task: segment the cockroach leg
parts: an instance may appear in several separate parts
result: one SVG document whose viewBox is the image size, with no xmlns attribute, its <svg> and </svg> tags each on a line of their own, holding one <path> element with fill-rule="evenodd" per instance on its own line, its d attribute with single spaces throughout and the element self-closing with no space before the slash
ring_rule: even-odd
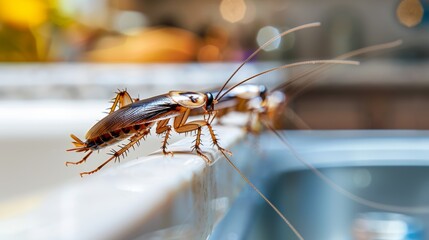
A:
<svg viewBox="0 0 429 240">
<path fill-rule="evenodd" d="M 211 126 L 207 120 L 197 120 L 189 122 L 186 122 L 188 118 L 190 113 L 190 109 L 187 109 L 184 113 L 178 116 L 174 119 L 174 128 L 177 133 L 186 133 L 194 131 L 197 131 L 197 133 L 194 147 L 193 148 L 197 153 L 200 156 L 208 163 L 210 164 L 211 162 L 209 158 L 205 155 L 202 152 L 199 146 L 200 146 L 201 142 L 201 128 L 204 126 L 209 126 L 210 133 L 214 144 L 215 145 L 217 146 L 219 150 L 224 151 L 228 153 L 230 153 L 230 152 L 220 147 L 217 143 L 216 135 L 214 133 L 212 128 L 211 130 Z"/>
<path fill-rule="evenodd" d="M 252 134 L 257 135 L 259 131 L 260 127 L 255 124 L 258 124 L 260 121 L 261 117 L 261 113 L 255 110 L 250 110 L 250 114 L 246 122 L 245 128 L 246 132 Z"/>
<path fill-rule="evenodd" d="M 166 130 L 165 135 L 162 146 L 162 150 L 164 155 L 169 155 L 173 157 L 174 153 L 170 151 L 166 151 L 167 146 L 168 144 L 168 140 L 171 135 L 171 126 L 168 126 L 170 127 Z"/>
<path fill-rule="evenodd" d="M 203 158 L 206 162 L 206 163 L 210 165 L 213 162 L 204 154 L 203 153 L 200 147 L 201 141 L 201 132 L 202 128 L 200 127 L 198 127 L 196 135 L 195 143 L 193 147 L 193 150 L 195 150 L 197 154 Z"/>
<path fill-rule="evenodd" d="M 218 115 L 218 111 L 214 110 L 211 114 L 209 112 L 209 116 L 207 121 L 209 124 L 213 124 L 212 123 L 216 117 L 217 118 L 219 119 L 220 116 Z M 210 118 L 211 116 L 211 120 Z"/>
<path fill-rule="evenodd" d="M 130 95 L 126 90 L 121 90 L 123 91 L 118 91 L 116 96 L 113 100 L 113 103 L 110 109 L 110 110 L 109 114 L 115 111 L 115 110 L 119 105 L 119 108 L 121 108 L 130 104 L 134 102 L 134 101 Z"/>
<path fill-rule="evenodd" d="M 217 147 L 219 151 L 222 151 L 220 152 L 230 155 L 228 156 L 232 156 L 232 152 L 221 147 L 218 142 L 217 136 L 214 131 L 211 125 L 212 124 L 206 123 L 207 126 L 209 130 L 212 140 L 213 145 Z"/>
<path fill-rule="evenodd" d="M 66 162 L 65 165 L 68 166 L 69 164 L 74 165 L 78 165 L 82 163 L 86 162 L 87 158 L 94 152 L 92 151 L 90 151 L 83 159 L 77 162 Z"/>
<path fill-rule="evenodd" d="M 168 138 L 169 140 L 171 130 L 171 126 L 169 125 L 167 125 L 169 121 L 169 119 L 165 119 L 158 122 L 156 129 L 156 133 L 159 134 L 165 133 L 164 139 L 162 143 L 162 147 L 161 148 L 164 155 L 169 155 L 173 156 L 173 152 L 167 151 L 166 151 L 168 143 Z"/>
<path fill-rule="evenodd" d="M 98 171 L 102 168 L 108 163 L 114 159 L 116 159 L 129 150 L 133 145 L 137 143 L 149 133 L 150 132 L 146 130 L 144 131 L 138 132 L 130 138 L 130 141 L 120 149 L 118 151 L 114 151 L 114 152 L 110 158 L 108 159 L 102 164 L 92 171 L 79 173 L 82 178 L 85 175 L 89 175 L 94 173 Z"/>
</svg>

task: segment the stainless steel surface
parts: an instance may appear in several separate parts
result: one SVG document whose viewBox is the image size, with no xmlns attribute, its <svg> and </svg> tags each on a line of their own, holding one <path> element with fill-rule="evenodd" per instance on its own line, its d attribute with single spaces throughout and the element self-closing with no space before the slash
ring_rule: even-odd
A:
<svg viewBox="0 0 429 240">
<path fill-rule="evenodd" d="M 320 169 L 326 176 L 346 190 L 366 199 L 386 204 L 416 207 L 429 205 L 429 131 L 288 131 L 284 132 L 291 144 L 302 157 Z M 287 148 L 272 134 L 264 134 L 260 140 L 259 166 L 255 166 L 251 178 L 255 183 L 280 209 L 301 233 L 305 239 L 358 239 L 353 230 L 354 221 L 360 214 L 378 210 L 357 203 L 333 189 L 298 162 Z M 212 239 L 298 239 L 284 223 L 251 189 L 246 189 L 226 217 L 213 234 Z M 424 239 L 428 239 L 429 214 L 405 214 L 423 223 L 422 232 Z M 250 151 L 244 142 L 241 151 L 257 156 L 254 150 Z"/>
</svg>

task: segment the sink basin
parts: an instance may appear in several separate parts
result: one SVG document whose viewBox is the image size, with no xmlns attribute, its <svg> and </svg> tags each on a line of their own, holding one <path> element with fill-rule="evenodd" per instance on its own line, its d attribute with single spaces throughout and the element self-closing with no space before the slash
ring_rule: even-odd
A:
<svg viewBox="0 0 429 240">
<path fill-rule="evenodd" d="M 258 139 L 264 146 L 260 145 L 259 164 L 249 175 L 251 179 L 279 209 L 306 239 L 429 239 L 429 131 L 288 131 L 282 132 L 299 156 L 318 168 L 326 176 L 345 190 L 365 199 L 379 203 L 404 207 L 411 207 L 411 211 L 398 213 L 370 207 L 361 204 L 340 193 L 324 182 L 295 158 L 294 154 L 279 141 L 274 134 L 265 134 Z M 248 188 L 243 191 L 235 204 L 213 233 L 212 239 L 299 239 L 282 220 L 252 189 Z M 249 144 L 243 142 L 243 151 L 252 152 L 255 157 L 255 151 L 245 150 Z M 387 226 L 393 226 L 391 232 Z M 379 236 L 371 238 L 370 234 Z"/>
</svg>

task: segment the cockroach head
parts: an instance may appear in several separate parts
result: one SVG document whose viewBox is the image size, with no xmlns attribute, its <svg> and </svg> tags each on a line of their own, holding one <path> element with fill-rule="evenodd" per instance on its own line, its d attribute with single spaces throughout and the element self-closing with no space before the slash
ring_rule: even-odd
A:
<svg viewBox="0 0 429 240">
<path fill-rule="evenodd" d="M 259 85 L 259 91 L 261 99 L 264 100 L 266 99 L 268 92 L 268 90 L 266 86 L 264 85 Z"/>
<path fill-rule="evenodd" d="M 214 106 L 217 102 L 214 98 L 212 94 L 213 93 L 207 92 L 205 94 L 206 98 L 206 102 L 205 109 L 206 111 L 210 111 L 209 112 L 214 110 Z"/>
</svg>

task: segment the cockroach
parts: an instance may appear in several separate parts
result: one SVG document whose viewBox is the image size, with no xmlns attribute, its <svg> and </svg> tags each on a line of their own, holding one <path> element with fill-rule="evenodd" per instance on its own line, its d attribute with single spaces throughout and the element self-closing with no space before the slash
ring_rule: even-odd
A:
<svg viewBox="0 0 429 240">
<path fill-rule="evenodd" d="M 275 135 L 290 151 L 295 158 L 302 163 L 327 185 L 339 193 L 359 204 L 379 210 L 393 212 L 412 214 L 425 214 L 429 213 L 429 206 L 402 206 L 382 203 L 370 200 L 357 195 L 343 188 L 330 179 L 299 155 L 288 142 L 285 136 L 279 133 L 272 125 L 272 120 L 275 114 L 279 112 L 281 106 L 286 105 L 286 97 L 281 90 L 289 86 L 299 79 L 313 75 L 325 70 L 330 66 L 324 66 L 316 67 L 310 71 L 299 74 L 291 78 L 288 82 L 277 87 L 270 91 L 263 85 L 242 84 L 251 79 L 247 79 L 235 85 L 226 92 L 212 91 L 212 95 L 221 95 L 221 99 L 216 106 L 218 118 L 232 111 L 256 114 L 256 121 L 257 125 L 262 125 L 267 129 L 275 134 Z M 395 41 L 363 48 L 338 56 L 336 60 L 344 59 L 370 52 L 395 47 L 401 44 L 401 41 Z M 302 86 L 301 90 L 316 80 L 314 78 L 309 80 Z M 250 128 L 251 132 L 255 133 L 254 126 L 247 123 L 246 130 Z M 299 90 L 291 97 L 296 97 L 300 90 Z M 195 112 L 194 115 L 202 114 L 200 112 Z M 275 210 L 277 211 L 275 207 L 271 206 Z M 269 204 L 271 203 L 264 198 Z M 281 216 L 280 212 L 276 212 Z M 289 96 L 288 100 L 292 99 Z M 262 196 L 262 194 L 255 189 Z"/>
<path fill-rule="evenodd" d="M 266 115 L 270 118 L 273 117 L 273 112 L 285 103 L 285 94 L 280 91 L 276 91 L 268 95 L 268 89 L 265 85 L 249 84 L 244 84 L 236 87 L 222 98 L 220 99 L 216 105 L 216 118 L 218 124 L 222 124 L 221 119 L 230 112 L 234 112 L 251 113 L 246 124 L 246 130 L 255 134 L 259 130 L 251 123 L 258 122 L 261 115 Z M 204 114 L 204 113 L 200 108 L 191 112 L 192 116 Z M 218 90 L 208 91 L 213 95 L 217 95 Z"/>
<path fill-rule="evenodd" d="M 217 119 L 219 121 L 221 117 L 232 111 L 250 113 L 251 115 L 246 125 L 246 129 L 251 132 L 256 133 L 260 131 L 261 119 L 265 119 L 265 121 L 272 122 L 276 115 L 280 113 L 283 108 L 304 89 L 318 78 L 309 78 L 316 75 L 332 66 L 333 65 L 322 64 L 322 65 L 294 76 L 286 82 L 269 91 L 265 85 L 247 84 L 243 84 L 255 77 L 269 72 L 277 70 L 277 68 L 273 68 L 239 82 L 226 91 L 213 90 L 209 92 L 215 96 L 221 95 L 216 106 Z M 395 47 L 401 44 L 402 40 L 395 41 L 366 47 L 343 54 L 332 60 L 342 60 L 371 52 Z M 298 81 L 304 81 L 301 87 L 296 88 L 293 94 L 286 97 L 284 92 L 288 86 L 292 86 Z M 197 115 L 205 113 L 199 109 L 191 112 L 192 115 Z"/>
<path fill-rule="evenodd" d="M 73 143 L 75 147 L 66 151 L 89 152 L 78 162 L 66 162 L 66 165 L 84 163 L 94 151 L 110 146 L 128 138 L 128 143 L 121 145 L 119 151 L 112 150 L 112 156 L 94 170 L 80 173 L 81 176 L 92 174 L 98 171 L 111 161 L 117 159 L 141 141 L 149 134 L 152 127 L 156 124 L 156 134 L 165 134 L 161 148 L 163 153 L 172 156 L 172 152 L 167 151 L 168 140 L 173 129 L 178 133 L 188 133 L 196 131 L 195 142 L 191 148 L 209 164 L 211 160 L 200 150 L 202 128 L 207 127 L 210 133 L 211 140 L 228 162 L 253 189 L 270 205 L 299 238 L 303 239 L 299 233 L 283 215 L 247 178 L 228 157 L 232 153 L 221 147 L 211 124 L 216 115 L 215 106 L 222 102 L 223 97 L 245 82 L 272 71 L 303 65 L 322 64 L 347 64 L 358 65 L 357 61 L 339 60 L 318 60 L 293 63 L 270 69 L 250 77 L 224 91 L 229 82 L 236 73 L 259 52 L 266 46 L 282 36 L 302 29 L 320 26 L 320 23 L 310 23 L 290 29 L 271 39 L 259 48 L 239 66 L 225 83 L 215 96 L 209 92 L 175 91 L 142 100 L 132 98 L 127 91 L 119 91 L 114 99 L 113 103 L 107 116 L 95 124 L 87 133 L 84 142 L 72 134 Z M 198 120 L 188 121 L 191 111 L 202 108 L 205 118 Z M 168 125 L 172 118 L 173 124 Z"/>
<path fill-rule="evenodd" d="M 223 124 L 222 119 L 224 116 L 231 112 L 237 112 L 250 114 L 249 115 L 245 125 L 245 130 L 249 133 L 258 134 L 262 131 L 263 127 L 261 123 L 262 118 L 271 123 L 278 119 L 279 114 L 282 114 L 288 102 L 293 96 L 288 95 L 288 98 L 284 91 L 277 90 L 273 91 L 269 91 L 265 85 L 257 84 L 244 84 L 236 87 L 222 98 L 216 105 L 216 112 L 217 124 Z M 303 120 L 298 117 L 296 113 L 291 109 L 287 109 L 288 114 L 285 114 L 285 117 L 289 117 L 291 121 L 295 121 L 297 125 L 301 125 L 307 129 L 310 127 L 305 124 Z M 198 109 L 197 111 L 192 111 L 190 115 L 200 115 L 205 113 Z M 216 90 L 211 91 L 212 95 L 215 95 L 219 92 Z M 298 118 L 299 122 L 295 119 Z"/>
<path fill-rule="evenodd" d="M 247 112 L 256 112 L 258 115 L 257 121 L 274 134 L 285 147 L 287 147 L 294 157 L 297 160 L 303 164 L 320 179 L 327 185 L 340 194 L 359 204 L 375 209 L 390 212 L 394 212 L 408 214 L 429 214 L 429 206 L 408 206 L 388 204 L 370 200 L 355 194 L 343 188 L 329 178 L 299 155 L 289 143 L 284 135 L 278 132 L 272 125 L 273 114 L 279 111 L 279 105 L 286 105 L 286 97 L 280 90 L 292 85 L 296 80 L 311 76 L 325 70 L 330 66 L 325 65 L 297 75 L 293 77 L 286 83 L 280 85 L 270 91 L 263 85 L 240 85 L 249 80 L 247 79 L 236 84 L 236 89 L 232 88 L 226 92 L 222 92 L 221 96 L 226 96 L 226 99 L 231 102 L 231 99 L 236 99 L 236 105 L 226 104 L 227 109 L 223 110 L 225 113 L 230 111 Z M 376 45 L 359 49 L 339 56 L 333 59 L 339 60 L 348 58 L 371 52 L 395 47 L 401 44 L 400 40 Z M 288 102 L 293 97 L 295 97 L 307 86 L 317 79 L 308 79 L 298 91 L 296 91 L 292 97 L 288 96 Z"/>
<path fill-rule="evenodd" d="M 161 149 L 165 155 L 174 153 L 166 151 L 170 134 L 173 128 L 177 133 L 186 133 L 197 131 L 196 140 L 193 148 L 208 164 L 210 161 L 202 152 L 200 148 L 201 140 L 201 129 L 206 126 L 209 129 L 213 144 L 222 152 L 230 154 L 228 150 L 224 149 L 218 144 L 218 140 L 211 125 L 212 121 L 216 115 L 214 105 L 220 102 L 222 98 L 215 99 L 210 92 L 205 93 L 185 91 L 170 91 L 169 93 L 142 100 L 132 99 L 127 91 L 119 91 L 113 101 L 113 103 L 107 116 L 95 124 L 87 133 L 85 142 L 81 140 L 73 134 L 71 136 L 74 141 L 75 148 L 69 149 L 66 151 L 89 152 L 83 159 L 77 162 L 66 162 L 66 165 L 72 164 L 77 165 L 85 162 L 91 154 L 95 151 L 119 142 L 129 137 L 129 143 L 122 145 L 120 150 L 112 152 L 112 156 L 95 170 L 81 173 L 81 176 L 94 173 L 99 170 L 112 160 L 118 158 L 150 133 L 150 129 L 156 124 L 156 134 L 165 134 L 164 140 Z M 281 66 L 277 69 L 309 64 L 322 64 L 326 63 L 343 64 L 359 64 L 355 61 L 316 60 L 295 63 Z M 208 116 L 206 119 L 187 122 L 191 110 L 201 108 Z M 173 127 L 168 124 L 170 119 L 174 119 Z"/>
<path fill-rule="evenodd" d="M 216 116 L 214 105 L 220 103 L 224 95 L 220 96 L 217 94 L 216 98 L 209 92 L 204 93 L 187 91 L 170 91 L 169 93 L 142 100 L 132 98 L 127 91 L 119 91 L 114 99 L 108 115 L 94 125 L 87 133 L 85 137 L 86 141 L 81 140 L 73 134 L 71 136 L 74 141 L 75 148 L 69 149 L 67 151 L 88 152 L 79 162 L 66 162 L 66 165 L 84 163 L 93 152 L 121 141 L 129 137 L 129 142 L 121 147 L 118 151 L 113 151 L 111 157 L 93 171 L 86 172 L 82 172 L 81 176 L 97 172 L 109 162 L 114 159 L 116 159 L 128 151 L 132 147 L 137 144 L 149 134 L 152 127 L 156 124 L 156 133 L 165 135 L 161 149 L 165 155 L 174 153 L 167 151 L 168 140 L 172 130 L 181 133 L 197 132 L 193 150 L 207 162 L 210 162 L 209 158 L 204 155 L 200 148 L 201 140 L 201 131 L 203 127 L 207 127 L 210 133 L 211 139 L 213 143 L 221 152 L 231 154 L 228 150 L 224 149 L 219 145 L 218 140 L 214 132 L 211 122 Z M 258 74 L 247 79 L 254 78 L 263 74 L 279 69 L 303 65 L 316 64 L 359 64 L 355 61 L 335 60 L 316 60 L 293 63 L 281 66 Z M 238 70 L 264 47 L 279 37 L 298 30 L 306 28 L 319 26 L 321 23 L 310 23 L 289 30 L 272 39 L 262 46 L 240 65 L 227 82 L 229 81 Z M 190 112 L 195 109 L 201 109 L 208 117 L 203 120 L 198 120 L 187 122 Z M 169 125 L 170 119 L 173 119 L 173 126 Z M 226 84 L 222 88 L 219 93 L 225 88 Z M 233 91 L 231 87 L 227 92 Z"/>
</svg>

